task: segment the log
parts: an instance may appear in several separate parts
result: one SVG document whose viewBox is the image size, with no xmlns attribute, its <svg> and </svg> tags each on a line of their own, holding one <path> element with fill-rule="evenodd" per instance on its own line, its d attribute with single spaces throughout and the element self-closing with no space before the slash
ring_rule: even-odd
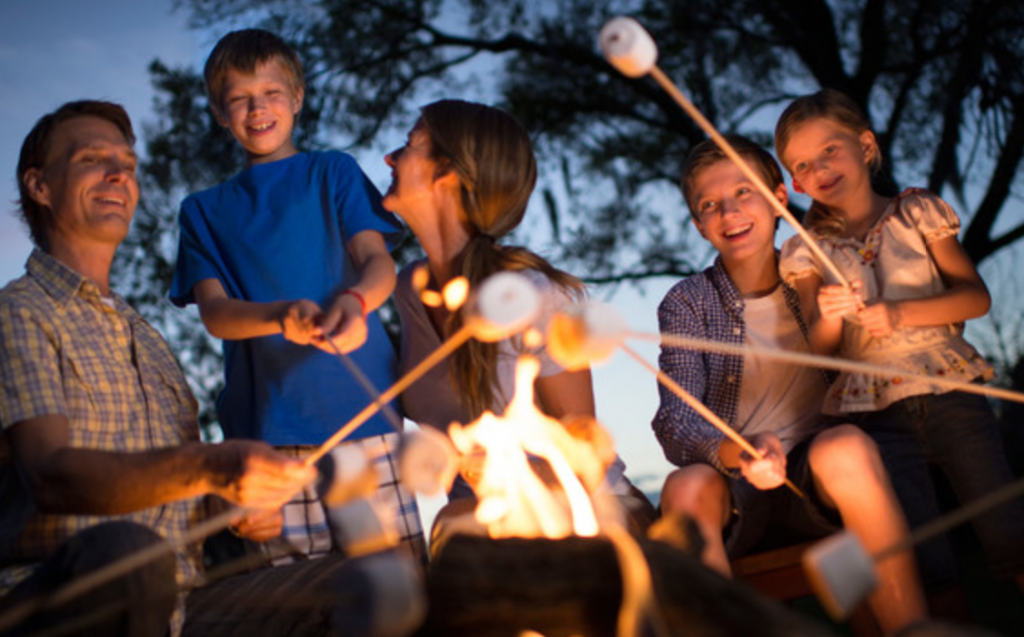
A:
<svg viewBox="0 0 1024 637">
<path fill-rule="evenodd" d="M 523 630 L 533 630 L 547 637 L 614 637 L 622 589 L 615 549 L 607 539 L 574 537 L 560 540 L 528 539 L 493 539 L 461 535 L 451 537 L 432 565 L 427 577 L 428 617 L 416 637 L 518 637 Z M 650 567 L 658 606 L 671 635 L 694 637 L 732 637 L 738 635 L 762 635 L 770 637 L 823 637 L 833 634 L 830 629 L 760 595 L 742 583 L 730 580 L 703 566 L 694 556 L 663 542 L 638 539 Z"/>
</svg>

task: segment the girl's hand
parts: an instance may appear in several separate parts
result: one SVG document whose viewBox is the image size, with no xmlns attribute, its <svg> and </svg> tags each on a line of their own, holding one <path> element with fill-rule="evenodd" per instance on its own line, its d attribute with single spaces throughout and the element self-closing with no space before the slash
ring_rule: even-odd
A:
<svg viewBox="0 0 1024 637">
<path fill-rule="evenodd" d="M 887 337 L 900 327 L 900 312 L 898 302 L 881 299 L 873 301 L 857 313 L 862 326 L 872 337 L 878 339 Z"/>
<path fill-rule="evenodd" d="M 278 319 L 284 336 L 288 341 L 301 345 L 308 345 L 321 335 L 322 331 L 319 325 L 322 311 L 318 304 L 310 300 L 302 299 L 291 303 L 285 307 L 284 311 Z"/>
<path fill-rule="evenodd" d="M 743 475 L 752 485 L 761 490 L 768 490 L 776 488 L 784 484 L 786 477 L 786 459 L 780 439 L 774 434 L 766 433 L 755 436 L 751 441 L 752 445 L 762 454 L 763 458 L 759 460 L 752 457 L 745 451 L 740 455 L 740 468 Z"/>
<path fill-rule="evenodd" d="M 837 321 L 848 315 L 856 314 L 858 310 L 864 306 L 864 301 L 860 291 L 863 283 L 859 280 L 852 282 L 849 288 L 838 285 L 824 285 L 819 288 L 817 299 L 819 314 L 822 319 L 830 321 Z"/>
</svg>

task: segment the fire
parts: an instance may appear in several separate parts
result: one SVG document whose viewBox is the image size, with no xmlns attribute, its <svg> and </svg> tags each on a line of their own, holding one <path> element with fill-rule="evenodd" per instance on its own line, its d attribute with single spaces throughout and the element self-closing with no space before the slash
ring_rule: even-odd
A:
<svg viewBox="0 0 1024 637">
<path fill-rule="evenodd" d="M 524 355 L 517 360 L 515 394 L 501 417 L 487 411 L 466 427 L 454 422 L 449 430 L 450 439 L 466 458 L 483 453 L 479 480 L 474 487 L 480 499 L 475 518 L 487 528 L 490 537 L 541 537 L 557 539 L 573 535 L 594 537 L 601 531 L 594 505 L 579 476 L 585 476 L 589 485 L 599 483 L 604 471 L 603 465 L 588 442 L 572 437 L 562 424 L 539 411 L 534 401 L 533 385 L 539 371 L 539 362 L 532 356 Z M 556 488 L 552 488 L 534 469 L 529 456 L 545 460 L 551 470 Z"/>
</svg>

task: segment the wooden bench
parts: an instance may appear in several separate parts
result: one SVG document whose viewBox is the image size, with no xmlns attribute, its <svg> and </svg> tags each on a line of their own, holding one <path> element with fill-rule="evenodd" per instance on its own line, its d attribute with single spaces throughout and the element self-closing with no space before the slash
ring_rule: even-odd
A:
<svg viewBox="0 0 1024 637">
<path fill-rule="evenodd" d="M 734 560 L 731 564 L 734 576 L 738 580 L 743 581 L 756 590 L 768 597 L 784 603 L 800 598 L 815 595 L 811 585 L 804 572 L 801 560 L 803 553 L 814 543 L 805 543 L 753 554 Z M 847 620 L 854 637 L 881 637 L 881 631 L 867 603 L 862 603 Z"/>
</svg>

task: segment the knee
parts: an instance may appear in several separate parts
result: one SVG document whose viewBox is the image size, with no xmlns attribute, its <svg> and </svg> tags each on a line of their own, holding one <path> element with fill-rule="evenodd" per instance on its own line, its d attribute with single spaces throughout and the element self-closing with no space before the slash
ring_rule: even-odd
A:
<svg viewBox="0 0 1024 637">
<path fill-rule="evenodd" d="M 852 425 L 838 425 L 818 435 L 811 444 L 808 458 L 812 472 L 820 480 L 832 483 L 846 483 L 852 486 L 863 485 L 865 480 L 877 481 L 884 478 L 884 471 L 877 446 L 873 440 L 860 429 Z"/>
<path fill-rule="evenodd" d="M 682 513 L 699 520 L 705 520 L 720 523 L 728 506 L 728 490 L 725 478 L 715 469 L 706 465 L 693 465 L 672 472 L 666 479 L 661 496 L 661 508 L 664 515 Z"/>
</svg>

